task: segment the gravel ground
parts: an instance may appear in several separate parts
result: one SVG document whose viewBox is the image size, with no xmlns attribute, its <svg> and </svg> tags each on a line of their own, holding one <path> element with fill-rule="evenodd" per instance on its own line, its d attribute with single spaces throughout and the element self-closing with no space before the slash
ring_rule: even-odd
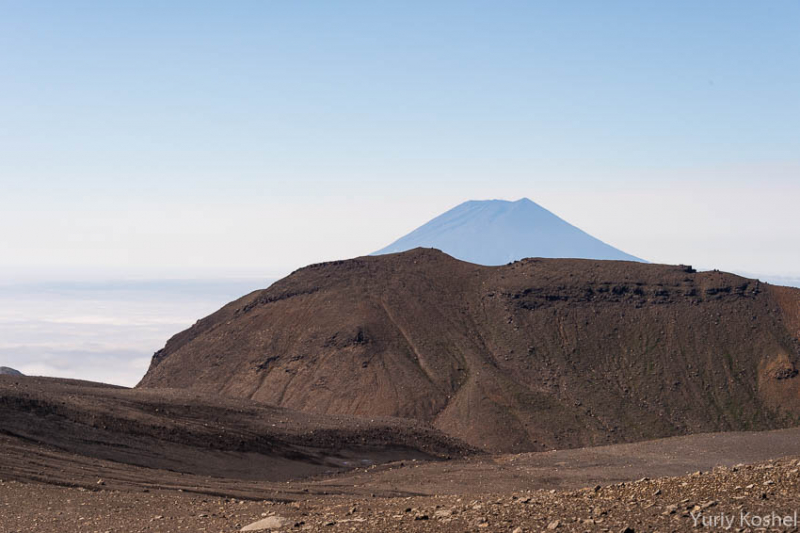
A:
<svg viewBox="0 0 800 533">
<path fill-rule="evenodd" d="M 456 495 L 392 498 L 357 498 L 342 496 L 317 496 L 305 501 L 286 503 L 218 498 L 177 491 L 140 492 L 107 490 L 100 484 L 97 490 L 53 486 L 39 483 L 0 482 L 0 533 L 45 532 L 219 532 L 234 532 L 251 523 L 271 517 L 270 522 L 279 526 L 273 531 L 378 532 L 458 532 L 599 531 L 603 532 L 646 531 L 688 531 L 704 525 L 707 531 L 798 531 L 793 518 L 800 505 L 800 459 L 789 458 L 756 464 L 716 468 L 710 472 L 584 488 L 570 491 L 542 490 L 486 494 L 477 497 Z M 775 524 L 776 517 L 792 516 L 788 523 Z M 766 525 L 765 516 L 773 523 Z"/>
</svg>

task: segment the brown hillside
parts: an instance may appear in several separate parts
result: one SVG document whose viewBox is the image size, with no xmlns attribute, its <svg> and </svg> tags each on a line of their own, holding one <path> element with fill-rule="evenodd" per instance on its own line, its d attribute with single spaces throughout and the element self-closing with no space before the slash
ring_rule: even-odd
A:
<svg viewBox="0 0 800 533">
<path fill-rule="evenodd" d="M 333 473 L 392 461 L 449 459 L 474 452 L 470 448 L 417 421 L 387 418 L 366 419 L 344 416 L 322 416 L 279 408 L 244 399 L 226 398 L 183 390 L 135 390 L 95 383 L 49 378 L 0 376 L 0 447 L 3 451 L 0 472 L 19 471 L 21 466 L 12 461 L 15 449 L 22 452 L 35 467 L 31 479 L 50 482 L 40 471 L 61 463 L 54 452 L 73 454 L 74 461 L 84 463 L 86 458 L 155 469 L 187 474 L 264 481 L 279 481 Z"/>
<path fill-rule="evenodd" d="M 521 451 L 612 443 L 699 432 L 774 428 L 796 424 L 800 410 L 800 378 L 796 375 L 800 349 L 800 290 L 776 287 L 722 272 L 696 272 L 686 267 L 607 261 L 532 258 L 501 267 L 484 267 L 456 260 L 433 249 L 417 249 L 405 253 L 320 264 L 302 269 L 269 287 L 235 301 L 176 336 L 157 354 L 139 387 L 172 387 L 253 399 L 314 413 L 399 416 L 427 421 L 450 434 L 490 450 Z"/>
</svg>

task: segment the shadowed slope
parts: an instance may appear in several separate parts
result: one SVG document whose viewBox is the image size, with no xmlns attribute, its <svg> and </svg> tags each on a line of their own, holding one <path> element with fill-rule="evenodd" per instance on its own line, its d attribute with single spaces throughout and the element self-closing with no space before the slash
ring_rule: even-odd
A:
<svg viewBox="0 0 800 533">
<path fill-rule="evenodd" d="M 99 460 L 195 475 L 223 477 L 262 481 L 280 481 L 337 472 L 397 460 L 449 458 L 472 452 L 468 447 L 419 422 L 387 418 L 359 419 L 346 416 L 321 416 L 293 411 L 242 399 L 228 398 L 182 390 L 135 390 L 89 382 L 48 378 L 15 379 L 9 376 L 0 376 L 0 439 L 5 443 L 26 443 Z"/>
</svg>

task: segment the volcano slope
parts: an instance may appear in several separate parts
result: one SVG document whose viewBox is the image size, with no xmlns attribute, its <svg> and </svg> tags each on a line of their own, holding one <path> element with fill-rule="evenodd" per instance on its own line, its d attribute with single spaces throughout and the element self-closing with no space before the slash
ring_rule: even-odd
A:
<svg viewBox="0 0 800 533">
<path fill-rule="evenodd" d="M 800 290 L 773 286 L 722 272 L 696 272 L 689 267 L 607 261 L 530 258 L 497 268 L 464 263 L 433 249 L 417 249 L 404 253 L 319 264 L 303 268 L 266 289 L 242 297 L 170 339 L 155 356 L 139 388 L 181 388 L 256 400 L 311 413 L 406 417 L 428 422 L 449 434 L 488 451 L 517 452 L 625 442 L 699 432 L 780 428 L 797 424 L 800 413 L 800 378 L 796 367 L 800 352 Z"/>
</svg>

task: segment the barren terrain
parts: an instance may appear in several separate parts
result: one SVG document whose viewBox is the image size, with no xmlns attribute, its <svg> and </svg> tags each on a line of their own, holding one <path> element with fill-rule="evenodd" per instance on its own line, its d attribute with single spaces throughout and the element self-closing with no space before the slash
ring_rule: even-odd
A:
<svg viewBox="0 0 800 533">
<path fill-rule="evenodd" d="M 183 391 L 142 391 L 65 380 L 5 377 L 0 379 L 0 532 L 113 532 L 233 531 L 273 515 L 280 531 L 516 531 L 562 530 L 567 531 L 674 531 L 691 530 L 693 512 L 791 511 L 798 500 L 798 464 L 784 457 L 800 457 L 800 429 L 703 434 L 600 447 L 498 455 L 479 452 L 418 423 L 388 419 L 368 421 L 344 417 L 328 419 L 267 406 L 247 400 L 217 399 Z M 754 462 L 756 467 L 734 466 Z"/>
<path fill-rule="evenodd" d="M 524 472 L 502 476 L 517 489 L 486 483 L 472 486 L 464 493 L 390 495 L 358 494 L 354 491 L 312 492 L 301 494 L 288 490 L 295 501 L 266 500 L 197 494 L 190 489 L 166 490 L 143 485 L 112 488 L 105 485 L 71 488 L 38 482 L 0 481 L 0 533 L 43 532 L 157 532 L 194 531 L 232 532 L 270 517 L 277 531 L 451 532 L 478 531 L 510 532 L 537 531 L 694 531 L 694 518 L 728 516 L 736 520 L 733 531 L 755 531 L 760 528 L 750 527 L 756 515 L 791 515 L 797 510 L 800 487 L 800 460 L 786 459 L 750 465 L 721 466 L 676 477 L 630 479 L 633 470 L 625 471 L 594 464 L 601 477 L 623 477 L 626 481 L 600 485 L 592 483 L 577 489 L 547 489 L 560 484 L 562 472 L 571 472 L 575 469 L 551 464 L 552 476 L 547 482 L 533 477 L 529 484 Z M 349 478 L 329 480 L 326 486 L 343 486 Z M 436 487 L 436 478 L 430 478 L 425 492 Z M 772 530 L 796 531 L 793 525 Z M 467 466 L 465 474 L 475 473 L 474 466 Z M 291 488 L 318 485 L 301 483 Z M 577 480 L 567 474 L 569 484 Z M 693 462 L 684 461 L 681 468 Z"/>
</svg>

